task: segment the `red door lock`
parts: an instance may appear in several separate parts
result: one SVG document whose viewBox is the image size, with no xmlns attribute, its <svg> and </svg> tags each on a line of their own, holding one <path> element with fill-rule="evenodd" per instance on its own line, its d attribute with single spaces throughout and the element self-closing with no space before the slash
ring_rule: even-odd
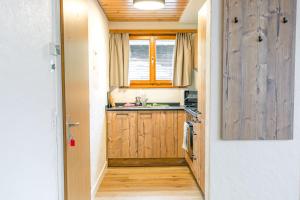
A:
<svg viewBox="0 0 300 200">
<path fill-rule="evenodd" d="M 76 146 L 76 142 L 74 138 L 71 138 L 69 144 L 71 147 L 75 147 Z"/>
</svg>

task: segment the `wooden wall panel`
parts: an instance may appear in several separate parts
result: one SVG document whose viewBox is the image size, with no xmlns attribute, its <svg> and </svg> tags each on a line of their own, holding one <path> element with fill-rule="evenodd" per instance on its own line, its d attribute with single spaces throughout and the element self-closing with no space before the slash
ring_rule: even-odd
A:
<svg viewBox="0 0 300 200">
<path fill-rule="evenodd" d="M 223 130 L 222 135 L 223 139 L 242 139 L 240 140 L 255 139 L 265 140 L 274 139 L 292 139 L 293 133 L 293 112 L 294 90 L 294 77 L 295 35 L 296 5 L 296 0 L 247 1 L 239 0 L 226 0 L 224 4 L 224 47 L 223 70 Z"/>
<path fill-rule="evenodd" d="M 273 0 L 268 2 L 264 1 L 260 2 L 259 9 L 260 18 L 262 19 L 260 25 L 260 32 L 265 42 L 261 42 L 259 46 L 260 51 L 259 59 L 260 67 L 263 71 L 261 79 L 266 81 L 267 83 L 265 87 L 266 91 L 265 101 L 263 105 L 267 108 L 263 114 L 268 115 L 266 120 L 264 120 L 263 129 L 259 137 L 263 138 L 278 139 L 292 139 L 293 135 L 293 117 L 294 87 L 295 55 L 295 42 L 296 20 L 296 0 L 283 0 L 277 1 Z M 268 13 L 268 17 L 264 17 L 264 13 Z M 262 114 L 261 118 L 265 118 Z"/>
<path fill-rule="evenodd" d="M 180 18 L 184 10 L 188 3 L 188 0 L 166 0 L 165 8 L 158 10 L 140 10 L 133 7 L 133 0 L 98 0 L 99 4 L 103 9 L 109 21 L 179 21 Z"/>
</svg>

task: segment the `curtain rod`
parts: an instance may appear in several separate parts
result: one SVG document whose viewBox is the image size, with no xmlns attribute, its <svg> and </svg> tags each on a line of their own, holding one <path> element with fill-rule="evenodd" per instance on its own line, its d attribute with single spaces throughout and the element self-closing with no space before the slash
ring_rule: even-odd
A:
<svg viewBox="0 0 300 200">
<path fill-rule="evenodd" d="M 156 30 L 158 29 L 152 30 L 133 30 L 117 29 L 112 29 L 111 28 L 110 33 L 121 33 L 138 34 L 168 34 L 185 33 L 197 33 L 197 29 L 180 29 L 164 30 Z"/>
</svg>

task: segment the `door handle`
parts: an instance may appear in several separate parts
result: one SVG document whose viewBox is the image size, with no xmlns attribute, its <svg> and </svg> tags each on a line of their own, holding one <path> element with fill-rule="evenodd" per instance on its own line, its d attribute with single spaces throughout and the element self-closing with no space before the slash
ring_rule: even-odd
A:
<svg viewBox="0 0 300 200">
<path fill-rule="evenodd" d="M 66 125 L 70 128 L 76 127 L 80 126 L 80 123 L 78 122 L 74 122 L 76 123 L 66 123 Z"/>
</svg>

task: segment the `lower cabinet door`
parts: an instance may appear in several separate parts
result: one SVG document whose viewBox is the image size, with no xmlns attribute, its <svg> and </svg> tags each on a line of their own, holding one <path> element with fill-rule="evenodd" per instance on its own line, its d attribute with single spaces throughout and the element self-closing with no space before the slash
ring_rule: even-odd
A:
<svg viewBox="0 0 300 200">
<path fill-rule="evenodd" d="M 198 164 L 198 182 L 200 187 L 204 194 L 205 192 L 205 126 L 204 122 L 197 125 L 198 132 L 197 134 L 198 140 L 198 159 L 199 157 Z M 204 121 L 203 119 L 202 121 Z"/>
<path fill-rule="evenodd" d="M 178 115 L 177 111 L 162 111 L 160 114 L 159 128 L 160 138 L 160 145 L 161 149 L 160 150 L 161 154 L 161 158 L 174 158 L 178 157 Z"/>
<path fill-rule="evenodd" d="M 129 111 L 115 111 L 113 112 L 107 112 L 107 120 L 108 146 L 108 158 L 137 158 L 137 151 L 138 153 L 137 146 L 137 112 Z"/>
<path fill-rule="evenodd" d="M 184 124 L 186 120 L 186 118 L 185 111 L 178 111 L 177 114 L 177 139 L 178 137 L 177 144 L 177 154 L 178 158 L 185 158 L 185 155 L 186 151 L 182 148 L 183 140 L 184 128 Z"/>
<path fill-rule="evenodd" d="M 194 175 L 196 178 L 197 182 L 201 189 L 204 194 L 205 192 L 205 134 L 205 127 L 203 123 L 199 123 L 195 126 L 194 145 L 194 159 L 193 161 Z"/>
<path fill-rule="evenodd" d="M 138 112 L 138 158 L 178 158 L 178 116 L 177 111 L 152 111 L 150 112 Z"/>
<path fill-rule="evenodd" d="M 160 116 L 160 112 L 153 112 L 155 111 L 148 112 L 144 111 L 140 111 L 139 113 L 138 111 L 138 158 L 160 158 L 160 153 L 161 149 L 160 142 L 159 121 Z"/>
</svg>

